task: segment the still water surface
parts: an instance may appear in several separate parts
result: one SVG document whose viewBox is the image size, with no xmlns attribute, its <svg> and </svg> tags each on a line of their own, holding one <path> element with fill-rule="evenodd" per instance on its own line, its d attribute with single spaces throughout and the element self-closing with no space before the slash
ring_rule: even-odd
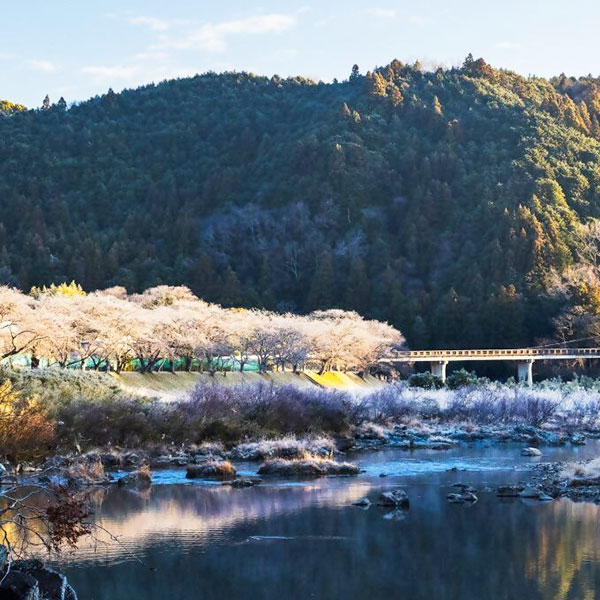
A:
<svg viewBox="0 0 600 600">
<path fill-rule="evenodd" d="M 600 506 L 564 500 L 546 503 L 496 498 L 492 486 L 528 479 L 527 469 L 534 459 L 520 457 L 518 447 L 487 448 L 481 446 L 458 448 L 447 452 L 389 450 L 352 457 L 367 471 L 358 477 L 295 481 L 268 482 L 249 489 L 235 490 L 206 482 L 185 482 L 182 470 L 157 473 L 152 489 L 142 494 L 114 488 L 97 492 L 97 513 L 102 526 L 118 537 L 119 543 L 84 545 L 60 562 L 82 600 L 303 599 L 351 599 L 478 600 L 592 599 L 600 596 Z M 399 486 L 407 490 L 412 503 L 409 511 L 396 512 L 374 506 L 366 511 L 350 504 L 365 494 L 375 500 L 380 491 Z M 476 486 L 480 500 L 473 506 L 449 504 L 444 497 L 459 480 Z M 600 454 L 600 446 L 595 441 L 582 448 L 546 449 L 543 460 L 588 458 Z M 454 466 L 467 471 L 448 472 Z M 247 463 L 241 470 L 252 472 Z"/>
</svg>

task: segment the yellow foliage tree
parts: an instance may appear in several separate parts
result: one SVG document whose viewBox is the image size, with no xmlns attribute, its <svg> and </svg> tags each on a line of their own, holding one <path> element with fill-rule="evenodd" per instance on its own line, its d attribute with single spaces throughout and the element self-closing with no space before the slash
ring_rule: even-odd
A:
<svg viewBox="0 0 600 600">
<path fill-rule="evenodd" d="M 44 285 L 40 288 L 36 286 L 32 287 L 29 294 L 36 299 L 38 299 L 43 296 L 54 296 L 59 294 L 67 296 L 85 296 L 86 294 L 81 285 L 76 283 L 75 281 L 71 281 L 68 285 L 65 281 L 57 286 L 53 283 L 48 287 Z"/>
</svg>

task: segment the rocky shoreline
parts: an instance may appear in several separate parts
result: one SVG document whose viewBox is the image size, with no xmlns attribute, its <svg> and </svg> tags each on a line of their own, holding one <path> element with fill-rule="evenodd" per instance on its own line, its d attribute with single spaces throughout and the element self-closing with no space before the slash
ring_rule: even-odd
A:
<svg viewBox="0 0 600 600">
<path fill-rule="evenodd" d="M 588 429 L 577 431 L 519 425 L 514 426 L 490 425 L 483 426 L 461 425 L 398 425 L 391 427 L 369 424 L 356 429 L 351 435 L 332 438 L 326 436 L 297 439 L 293 437 L 239 443 L 229 447 L 219 442 L 185 446 L 158 445 L 153 447 L 133 449 L 109 448 L 94 450 L 83 453 L 58 454 L 40 464 L 23 464 L 11 472 L 48 484 L 63 485 L 73 490 L 116 482 L 123 486 L 141 488 L 150 485 L 149 469 L 181 468 L 187 469 L 188 477 L 212 477 L 231 480 L 237 476 L 231 462 L 261 462 L 260 475 L 287 476 L 314 476 L 359 473 L 347 460 L 349 454 L 361 451 L 374 451 L 392 448 L 407 450 L 447 450 L 462 445 L 479 444 L 490 445 L 518 444 L 522 446 L 522 455 L 539 456 L 544 446 L 579 446 L 586 443 L 586 438 L 600 438 L 600 430 Z M 538 465 L 534 484 L 550 496 L 593 497 L 594 493 L 586 485 L 568 486 L 555 477 L 558 467 L 544 465 Z M 216 463 L 229 465 L 226 473 L 208 467 Z"/>
<path fill-rule="evenodd" d="M 527 487 L 539 490 L 553 499 L 566 498 L 576 501 L 589 502 L 600 504 L 600 476 L 597 472 L 589 473 L 585 469 L 592 461 L 567 465 L 561 462 L 543 463 L 534 466 L 534 474 Z M 568 473 L 569 467 L 572 472 Z"/>
</svg>

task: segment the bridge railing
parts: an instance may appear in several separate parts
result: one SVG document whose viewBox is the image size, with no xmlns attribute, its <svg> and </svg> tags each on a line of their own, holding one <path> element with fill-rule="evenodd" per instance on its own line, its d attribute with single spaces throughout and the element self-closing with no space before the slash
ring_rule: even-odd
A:
<svg viewBox="0 0 600 600">
<path fill-rule="evenodd" d="M 517 357 L 522 356 L 526 357 L 545 356 L 579 356 L 584 357 L 592 355 L 600 355 L 600 348 L 520 348 L 518 349 L 485 349 L 463 350 L 428 350 L 406 351 L 396 351 L 389 357 L 399 359 L 410 360 L 410 358 L 451 358 L 458 357 L 471 358 L 496 356 L 500 358 L 507 357 Z"/>
</svg>

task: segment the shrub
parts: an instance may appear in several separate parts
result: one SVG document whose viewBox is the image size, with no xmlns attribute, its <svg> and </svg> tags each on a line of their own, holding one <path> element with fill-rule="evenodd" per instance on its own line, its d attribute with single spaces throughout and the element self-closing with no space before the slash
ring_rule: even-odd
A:
<svg viewBox="0 0 600 600">
<path fill-rule="evenodd" d="M 4 380 L 0 385 L 0 452 L 12 462 L 42 458 L 48 451 L 54 440 L 54 423 L 47 418 L 39 400 L 34 397 L 28 398 L 14 390 L 9 380 Z"/>
<path fill-rule="evenodd" d="M 486 378 L 480 378 L 473 372 L 466 371 L 465 369 L 461 369 L 452 372 L 446 379 L 446 386 L 452 390 L 468 386 L 472 387 L 476 386 L 489 384 L 490 380 Z"/>
<path fill-rule="evenodd" d="M 358 424 L 366 421 L 382 423 L 390 421 L 399 422 L 406 422 L 416 418 L 431 419 L 439 416 L 440 408 L 435 399 L 416 395 L 415 389 L 409 389 L 403 381 L 399 383 L 391 384 L 361 397 L 356 401 L 351 410 L 351 416 L 353 424 Z"/>
<path fill-rule="evenodd" d="M 523 424 L 538 427 L 549 421 L 556 413 L 562 401 L 549 397 L 544 397 L 537 392 L 518 387 L 513 388 L 462 388 L 455 391 L 450 400 L 444 413 L 444 418 L 453 421 L 469 421 L 479 424 Z"/>
<path fill-rule="evenodd" d="M 77 444 L 89 446 L 103 446 L 111 444 L 129 446 L 134 446 L 152 441 L 160 441 L 164 432 L 160 416 L 162 412 L 159 402 L 148 401 L 135 397 L 124 396 L 118 399 L 92 402 L 87 400 L 77 400 L 61 407 L 58 413 L 60 441 L 64 444 Z"/>
<path fill-rule="evenodd" d="M 248 432 L 275 435 L 317 433 L 323 432 L 340 433 L 349 429 L 348 408 L 351 403 L 351 397 L 343 392 L 322 390 L 318 388 L 310 389 L 301 389 L 291 385 L 279 387 L 265 384 L 246 386 L 208 386 L 199 384 L 178 407 L 175 419 L 179 419 L 181 428 L 186 431 L 196 431 L 199 439 L 209 439 L 234 430 L 239 440 L 240 435 Z"/>
<path fill-rule="evenodd" d="M 413 374 L 409 379 L 409 383 L 410 387 L 415 387 L 427 389 L 440 389 L 444 386 L 443 382 L 441 378 L 432 374 L 428 372 L 427 372 Z"/>
</svg>

